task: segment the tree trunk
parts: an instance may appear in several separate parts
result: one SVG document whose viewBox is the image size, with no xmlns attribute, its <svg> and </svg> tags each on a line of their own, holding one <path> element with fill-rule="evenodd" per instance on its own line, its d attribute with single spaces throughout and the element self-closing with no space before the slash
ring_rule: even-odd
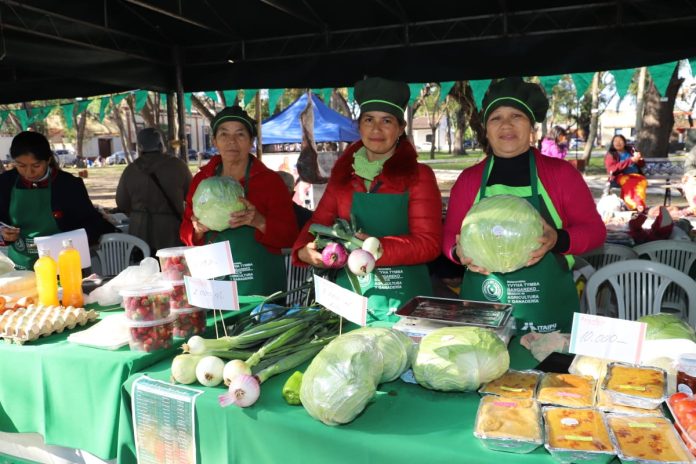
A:
<svg viewBox="0 0 696 464">
<path fill-rule="evenodd" d="M 128 106 L 130 109 L 131 121 L 127 123 L 129 128 L 129 140 L 133 140 L 133 138 L 137 139 L 137 132 L 138 132 L 136 119 L 135 102 L 135 96 L 131 93 L 126 99 Z M 132 122 L 133 131 L 135 131 L 135 136 L 136 137 L 131 137 L 130 122 Z M 130 146 L 129 149 L 130 151 Z"/>
<path fill-rule="evenodd" d="M 446 136 L 448 147 L 448 154 L 452 154 L 452 140 L 451 131 L 452 127 L 451 120 L 451 115 L 449 109 L 450 108 L 446 108 L 447 128 L 447 136 Z"/>
<path fill-rule="evenodd" d="M 431 132 L 431 142 L 430 159 L 435 159 L 436 139 L 436 131 L 439 125 L 440 124 L 436 125 L 432 125 L 430 126 Z"/>
<path fill-rule="evenodd" d="M 131 163 L 129 144 L 127 140 L 126 129 L 124 125 L 123 121 L 121 117 L 121 112 L 117 105 L 115 105 L 112 97 L 112 104 L 113 118 L 119 130 L 119 133 L 122 144 L 125 157 L 128 163 Z"/>
<path fill-rule="evenodd" d="M 582 159 L 584 160 L 583 172 L 589 164 L 595 140 L 597 136 L 598 122 L 599 89 L 600 72 L 596 72 L 593 77 L 592 83 L 590 129 L 586 142 Z"/>
<path fill-rule="evenodd" d="M 141 117 L 142 117 L 146 127 L 158 128 L 158 125 L 156 115 L 157 112 L 155 108 L 155 104 L 148 95 L 146 102 L 142 109 L 140 113 Z"/>
<path fill-rule="evenodd" d="M 212 121 L 213 117 L 214 117 L 215 113 L 214 109 L 212 110 L 206 106 L 204 102 L 196 96 L 192 94 L 191 97 L 191 101 L 192 105 L 202 116 L 206 118 L 208 122 Z"/>
<path fill-rule="evenodd" d="M 643 116 L 645 96 L 645 84 L 647 67 L 641 67 L 640 72 L 638 78 L 636 111 L 635 132 L 636 136 L 642 130 Z"/>
<path fill-rule="evenodd" d="M 666 158 L 668 154 L 668 146 L 674 123 L 673 111 L 677 93 L 683 81 L 678 75 L 679 66 L 676 65 L 667 88 L 665 96 L 662 100 L 651 78 L 649 82 L 645 98 L 645 106 L 643 123 L 641 131 L 636 136 L 636 149 L 646 157 Z"/>
<path fill-rule="evenodd" d="M 176 116 L 177 110 L 176 112 L 175 92 L 171 92 L 167 94 L 167 122 L 168 128 L 167 135 L 168 139 L 167 142 L 167 146 L 168 154 L 174 156 L 178 156 L 173 147 L 172 142 L 177 139 L 178 127 L 178 122 Z"/>
<path fill-rule="evenodd" d="M 79 115 L 79 119 L 76 123 L 75 128 L 76 126 L 76 155 L 81 158 L 83 157 L 83 146 L 86 127 L 86 123 L 88 115 L 86 110 Z"/>
</svg>

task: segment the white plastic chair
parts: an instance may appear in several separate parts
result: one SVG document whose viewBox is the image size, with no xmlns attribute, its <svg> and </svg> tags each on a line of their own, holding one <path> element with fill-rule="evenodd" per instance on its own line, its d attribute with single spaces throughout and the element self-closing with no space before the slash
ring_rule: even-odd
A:
<svg viewBox="0 0 696 464">
<path fill-rule="evenodd" d="M 630 259 L 638 259 L 638 254 L 631 248 L 623 245 L 606 243 L 604 245 L 579 256 L 585 260 L 593 267 L 597 270 L 609 264 L 619 261 Z"/>
<path fill-rule="evenodd" d="M 596 271 L 596 269 L 584 259 L 576 255 L 573 269 L 573 279 L 577 289 L 580 280 L 584 280 L 584 286 L 583 291 L 579 294 L 580 306 L 580 312 L 587 313 L 586 290 L 586 285 L 589 279 Z"/>
<path fill-rule="evenodd" d="M 597 301 L 598 289 L 602 283 L 608 282 L 616 295 L 619 319 L 635 320 L 644 315 L 657 313 L 661 312 L 663 300 L 668 286 L 673 283 L 681 287 L 685 293 L 688 300 L 687 311 L 689 325 L 694 327 L 696 323 L 696 286 L 691 278 L 685 274 L 673 268 L 663 264 L 645 260 L 636 259 L 617 262 L 608 265 L 596 271 L 590 278 L 587 284 L 586 290 L 588 309 L 588 314 L 597 314 Z"/>
<path fill-rule="evenodd" d="M 696 260 L 696 243 L 679 240 L 658 240 L 635 246 L 633 249 L 640 257 L 647 256 L 651 261 L 661 263 L 674 268 L 693 278 L 692 269 Z M 681 312 L 685 309 L 685 295 L 677 286 L 671 286 L 667 291 L 663 305 L 672 308 Z"/>
<path fill-rule="evenodd" d="M 299 267 L 292 264 L 291 249 L 283 249 L 282 252 L 284 256 L 287 276 L 287 291 L 289 292 L 306 283 L 312 271 L 312 267 Z M 302 291 L 292 292 L 287 296 L 286 303 L 289 307 L 295 304 L 303 305 L 307 296 L 312 289 L 307 289 Z"/>
<path fill-rule="evenodd" d="M 135 236 L 123 233 L 109 233 L 103 235 L 100 239 L 96 252 L 100 267 L 100 274 L 106 276 L 111 276 L 116 275 L 130 265 L 131 254 L 134 248 L 138 248 L 142 253 L 144 257 L 150 257 L 150 247 L 145 241 Z"/>
</svg>

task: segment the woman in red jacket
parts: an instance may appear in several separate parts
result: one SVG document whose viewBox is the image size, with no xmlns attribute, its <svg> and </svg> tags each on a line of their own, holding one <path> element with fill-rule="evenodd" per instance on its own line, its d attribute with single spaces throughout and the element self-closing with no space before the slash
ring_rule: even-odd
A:
<svg viewBox="0 0 696 464">
<path fill-rule="evenodd" d="M 568 163 L 562 160 L 543 156 L 529 145 L 535 122 L 544 120 L 549 103 L 539 85 L 525 82 L 518 78 L 509 78 L 491 84 L 484 98 L 481 113 L 488 143 L 486 160 L 463 171 L 452 188 L 444 229 L 443 252 L 454 261 L 469 267 L 463 278 L 460 296 L 466 299 L 507 303 L 513 304 L 513 311 L 519 331 L 551 332 L 557 330 L 570 332 L 573 314 L 580 307 L 570 268 L 573 254 L 580 254 L 599 246 L 605 241 L 606 229 L 597 211 L 590 191 L 580 174 Z M 543 233 L 539 248 L 532 252 L 525 267 L 509 273 L 492 273 L 473 262 L 467 255 L 467 244 L 458 245 L 461 225 L 473 204 L 484 198 L 502 194 L 513 195 L 524 198 L 540 212 L 543 219 Z"/>
<path fill-rule="evenodd" d="M 605 167 L 609 176 L 609 184 L 621 186 L 621 197 L 625 203 L 631 210 L 635 210 L 641 213 L 646 207 L 646 192 L 648 183 L 646 178 L 643 174 L 641 168 L 645 166 L 645 162 L 640 153 L 635 151 L 627 145 L 625 137 L 621 134 L 617 134 L 612 138 L 611 145 L 604 159 Z"/>
<path fill-rule="evenodd" d="M 359 227 L 365 234 L 379 238 L 383 248 L 383 255 L 376 263 L 385 282 L 376 281 L 372 274 L 359 279 L 363 294 L 368 297 L 369 321 L 383 320 L 394 321 L 398 319 L 393 313 L 406 301 L 416 295 L 427 295 L 432 292 L 426 263 L 438 257 L 441 237 L 441 196 L 433 171 L 428 167 L 417 162 L 417 153 L 404 134 L 405 125 L 404 110 L 409 100 L 410 92 L 407 84 L 379 78 L 369 78 L 355 84 L 355 97 L 361 108 L 361 113 L 358 121 L 361 140 L 349 146 L 333 168 L 327 188 L 311 219 L 303 229 L 293 247 L 293 258 L 296 264 L 324 267 L 308 228 L 313 223 L 332 225 L 337 217 L 348 219 L 353 213 Z M 352 288 L 342 272 L 336 282 L 347 288 Z"/>
<path fill-rule="evenodd" d="M 255 122 L 239 106 L 225 108 L 215 116 L 211 122 L 213 145 L 220 151 L 193 179 L 188 192 L 180 233 L 181 241 L 188 245 L 199 245 L 227 240 L 230 244 L 236 272 L 233 277 L 240 295 L 268 295 L 286 288 L 286 274 L 281 248 L 290 248 L 297 235 L 297 226 L 289 192 L 280 176 L 250 154 L 253 138 L 256 134 Z M 193 215 L 192 198 L 201 180 L 214 176 L 228 176 L 240 182 L 244 189 L 246 210 L 230 214 L 229 228 L 220 232 L 211 231 Z"/>
</svg>

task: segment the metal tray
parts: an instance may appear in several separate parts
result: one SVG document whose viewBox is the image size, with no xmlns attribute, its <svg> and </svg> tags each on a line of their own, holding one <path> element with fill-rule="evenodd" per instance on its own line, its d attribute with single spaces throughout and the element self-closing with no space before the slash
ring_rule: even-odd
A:
<svg viewBox="0 0 696 464">
<path fill-rule="evenodd" d="M 403 305 L 396 313 L 399 316 L 447 323 L 451 325 L 466 325 L 490 328 L 498 328 L 505 325 L 512 311 L 512 305 L 477 301 L 416 296 Z"/>
<path fill-rule="evenodd" d="M 645 366 L 636 366 L 631 364 L 619 362 L 611 362 L 607 367 L 607 374 L 602 383 L 600 388 L 605 391 L 610 400 L 615 404 L 650 410 L 658 408 L 667 397 L 667 374 L 665 370 L 657 367 Z M 608 386 L 612 378 L 613 370 L 615 366 L 645 370 L 649 370 L 657 372 L 661 374 L 663 385 L 661 396 L 656 398 L 645 397 L 631 394 L 630 391 L 624 392 L 609 389 Z"/>
</svg>

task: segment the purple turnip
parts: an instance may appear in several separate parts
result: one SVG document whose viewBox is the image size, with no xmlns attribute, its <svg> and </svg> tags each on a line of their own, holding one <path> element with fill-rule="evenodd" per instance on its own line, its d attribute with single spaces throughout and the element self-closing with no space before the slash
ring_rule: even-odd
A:
<svg viewBox="0 0 696 464">
<path fill-rule="evenodd" d="M 344 267 L 348 259 L 348 254 L 344 246 L 335 242 L 331 242 L 322 250 L 322 263 L 328 268 L 336 269 Z"/>
<path fill-rule="evenodd" d="M 352 273 L 358 276 L 363 276 L 372 272 L 375 266 L 375 258 L 370 252 L 360 249 L 352 251 L 348 257 L 347 265 Z"/>
</svg>

